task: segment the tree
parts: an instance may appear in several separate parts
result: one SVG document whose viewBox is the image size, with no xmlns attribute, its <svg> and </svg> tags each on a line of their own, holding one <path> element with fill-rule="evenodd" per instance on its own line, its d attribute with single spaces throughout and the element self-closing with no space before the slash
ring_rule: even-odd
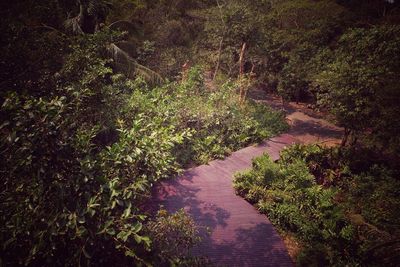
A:
<svg viewBox="0 0 400 267">
<path fill-rule="evenodd" d="M 268 56 L 267 60 L 270 66 L 268 69 L 271 73 L 278 77 L 277 91 L 284 99 L 297 101 L 304 100 L 310 95 L 309 89 L 310 81 L 309 73 L 312 68 L 311 63 L 313 57 L 330 44 L 338 37 L 348 18 L 348 14 L 344 8 L 333 1 L 329 0 L 318 1 L 316 2 L 305 0 L 298 0 L 294 1 L 280 1 L 273 4 L 270 11 L 266 17 L 266 29 L 265 34 L 268 41 L 264 43 Z"/>
<path fill-rule="evenodd" d="M 259 20 L 261 15 L 261 10 L 257 10 L 258 0 L 254 3 L 245 3 L 238 1 L 232 0 L 230 1 L 223 1 L 217 2 L 215 6 L 208 9 L 207 20 L 204 26 L 204 36 L 202 44 L 202 48 L 208 52 L 208 63 L 214 71 L 214 77 L 219 68 L 229 76 L 236 76 L 240 73 L 239 58 L 244 43 L 246 43 L 246 60 L 242 62 L 245 66 L 247 73 L 250 69 L 249 63 L 257 58 L 257 50 L 261 41 L 261 25 Z"/>
<path fill-rule="evenodd" d="M 369 29 L 357 28 L 351 29 L 340 38 L 338 50 L 334 51 L 333 62 L 327 65 L 327 69 L 315 76 L 314 85 L 318 87 L 318 99 L 320 104 L 326 106 L 335 116 L 338 122 L 347 130 L 343 140 L 343 146 L 347 143 L 349 135 L 355 142 L 360 135 L 367 134 L 379 144 L 397 150 L 399 145 L 398 132 L 400 128 L 400 121 L 397 115 L 400 111 L 400 88 L 398 84 L 398 77 L 400 77 L 400 26 L 381 25 Z"/>
<path fill-rule="evenodd" d="M 103 0 L 76 0 L 76 3 L 79 8 L 79 12 L 77 16 L 69 19 L 66 22 L 67 27 L 71 27 L 74 32 L 82 34 L 87 33 L 93 34 L 97 30 L 99 29 L 101 24 L 104 24 L 111 7 L 111 3 Z"/>
<path fill-rule="evenodd" d="M 112 8 L 112 4 L 103 0 L 77 0 L 76 2 L 79 7 L 79 12 L 77 16 L 65 21 L 65 26 L 71 29 L 74 34 L 92 34 L 101 29 L 101 27 L 107 27 L 112 30 L 126 33 L 127 40 L 109 44 L 107 47 L 108 55 L 112 58 L 115 69 L 125 74 L 128 78 L 132 78 L 140 74 L 148 83 L 155 84 L 160 84 L 164 79 L 156 72 L 138 63 L 134 56 L 138 47 L 139 42 L 138 38 L 141 32 L 140 27 L 134 22 L 123 20 L 119 20 L 111 23 L 107 26 L 104 24 L 108 14 Z"/>
</svg>

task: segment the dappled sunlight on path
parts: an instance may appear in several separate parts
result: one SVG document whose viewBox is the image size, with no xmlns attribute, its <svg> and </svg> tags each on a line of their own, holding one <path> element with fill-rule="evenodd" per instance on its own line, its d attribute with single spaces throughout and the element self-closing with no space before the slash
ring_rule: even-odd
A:
<svg viewBox="0 0 400 267">
<path fill-rule="evenodd" d="M 153 208 L 163 205 L 170 212 L 174 212 L 182 208 L 186 210 L 202 228 L 201 234 L 203 241 L 193 249 L 193 255 L 206 256 L 215 266 L 293 266 L 284 243 L 266 216 L 261 214 L 249 203 L 242 198 L 236 195 L 232 185 L 233 176 L 235 172 L 251 168 L 252 159 L 267 152 L 274 160 L 279 159 L 279 152 L 286 146 L 296 143 L 319 143 L 333 145 L 339 141 L 343 130 L 320 118 L 308 115 L 289 106 L 286 110 L 288 121 L 292 129 L 287 133 L 273 138 L 258 145 L 250 146 L 235 152 L 223 160 L 214 160 L 207 165 L 203 165 L 186 170 L 181 176 L 175 179 L 161 182 L 154 189 Z M 269 101 L 272 106 L 278 103 Z"/>
<path fill-rule="evenodd" d="M 279 96 L 267 94 L 261 90 L 252 90 L 251 95 L 255 101 L 260 103 L 264 103 L 278 110 L 283 110 L 286 114 L 287 121 L 291 127 L 288 133 L 300 141 L 301 143 L 310 144 L 314 143 L 326 146 L 332 146 L 340 144 L 344 132 L 343 128 L 337 126 L 323 118 L 327 116 L 327 114 L 315 111 L 308 107 L 303 103 L 287 102 L 283 105 Z"/>
<path fill-rule="evenodd" d="M 203 227 L 202 236 L 204 241 L 193 250 L 194 255 L 207 256 L 212 262 L 218 266 L 293 266 L 287 252 L 283 242 L 267 218 L 261 214 L 249 203 L 242 198 L 236 195 L 232 185 L 233 174 L 240 170 L 250 168 L 252 158 L 267 152 L 276 160 L 279 156 L 279 151 L 285 146 L 297 142 L 289 135 L 285 134 L 258 145 L 248 147 L 240 150 L 223 160 L 214 160 L 207 165 L 203 165 L 188 170 L 182 175 L 176 179 L 162 182 L 155 189 L 154 196 L 158 204 L 162 204 L 168 211 L 173 212 L 183 208 L 192 216 L 198 225 Z M 206 227 L 210 230 L 210 234 L 206 233 Z"/>
</svg>

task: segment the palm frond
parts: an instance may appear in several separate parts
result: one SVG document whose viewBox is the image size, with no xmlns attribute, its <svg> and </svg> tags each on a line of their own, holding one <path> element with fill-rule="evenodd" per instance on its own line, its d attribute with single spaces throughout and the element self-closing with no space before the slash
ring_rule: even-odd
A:
<svg viewBox="0 0 400 267">
<path fill-rule="evenodd" d="M 112 23 L 108 26 L 111 30 L 122 31 L 128 32 L 130 36 L 139 36 L 137 37 L 143 36 L 143 32 L 142 27 L 139 22 L 131 22 L 124 20 L 120 20 Z"/>
<path fill-rule="evenodd" d="M 116 70 L 125 74 L 129 78 L 133 78 L 138 75 L 144 78 L 148 83 L 153 84 L 160 84 L 163 82 L 163 78 L 156 72 L 140 64 L 135 60 L 126 52 L 113 43 L 109 45 L 108 50 L 110 56 L 113 60 Z"/>
</svg>

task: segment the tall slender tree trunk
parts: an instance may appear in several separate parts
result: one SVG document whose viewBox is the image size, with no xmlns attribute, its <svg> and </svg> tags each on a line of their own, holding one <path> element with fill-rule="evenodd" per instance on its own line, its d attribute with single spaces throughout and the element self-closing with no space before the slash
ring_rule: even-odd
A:
<svg viewBox="0 0 400 267">
<path fill-rule="evenodd" d="M 222 50 L 223 44 L 227 30 L 227 29 L 223 16 L 222 9 L 222 5 L 220 5 L 219 0 L 216 0 L 216 1 L 219 11 L 220 19 L 223 26 L 224 24 L 224 28 L 223 32 L 219 45 L 217 60 L 216 65 L 213 76 L 212 80 L 214 81 L 218 72 L 220 65 Z"/>
<path fill-rule="evenodd" d="M 240 96 L 239 100 L 241 104 L 243 103 L 244 99 L 245 86 L 244 83 L 244 57 L 247 44 L 245 41 L 242 45 L 242 46 L 239 59 L 239 78 L 238 76 L 240 83 Z"/>
<path fill-rule="evenodd" d="M 214 81 L 215 79 L 220 66 L 220 63 L 222 51 L 223 43 L 225 36 L 225 31 L 220 41 L 219 46 L 218 52 L 217 61 L 213 76 L 212 80 Z"/>
<path fill-rule="evenodd" d="M 242 45 L 242 46 L 239 59 L 239 63 L 240 69 L 239 76 L 242 76 L 244 73 L 244 58 L 246 47 L 247 45 L 245 41 Z"/>
</svg>

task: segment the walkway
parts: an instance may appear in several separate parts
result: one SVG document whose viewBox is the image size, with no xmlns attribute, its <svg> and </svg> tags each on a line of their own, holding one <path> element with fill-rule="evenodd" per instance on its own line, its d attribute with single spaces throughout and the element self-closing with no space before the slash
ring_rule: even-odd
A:
<svg viewBox="0 0 400 267">
<path fill-rule="evenodd" d="M 320 136 L 318 130 L 322 133 L 321 138 L 329 138 L 340 134 L 340 129 L 318 119 L 306 115 L 300 112 L 300 117 L 305 120 L 298 119 L 298 114 L 289 118 L 293 126 L 290 132 L 271 139 L 259 145 L 247 147 L 236 152 L 223 160 L 216 160 L 204 165 L 189 169 L 176 179 L 164 181 L 155 187 L 154 196 L 156 203 L 164 206 L 168 211 L 173 212 L 183 208 L 192 216 L 198 225 L 209 228 L 210 234 L 203 229 L 202 235 L 203 242 L 194 249 L 194 255 L 205 256 L 216 266 L 293 266 L 284 243 L 266 216 L 261 214 L 249 203 L 235 194 L 232 184 L 233 176 L 235 172 L 250 168 L 252 158 L 268 153 L 275 160 L 279 158 L 279 152 L 286 146 L 298 142 L 296 137 L 313 130 L 312 136 Z"/>
</svg>

